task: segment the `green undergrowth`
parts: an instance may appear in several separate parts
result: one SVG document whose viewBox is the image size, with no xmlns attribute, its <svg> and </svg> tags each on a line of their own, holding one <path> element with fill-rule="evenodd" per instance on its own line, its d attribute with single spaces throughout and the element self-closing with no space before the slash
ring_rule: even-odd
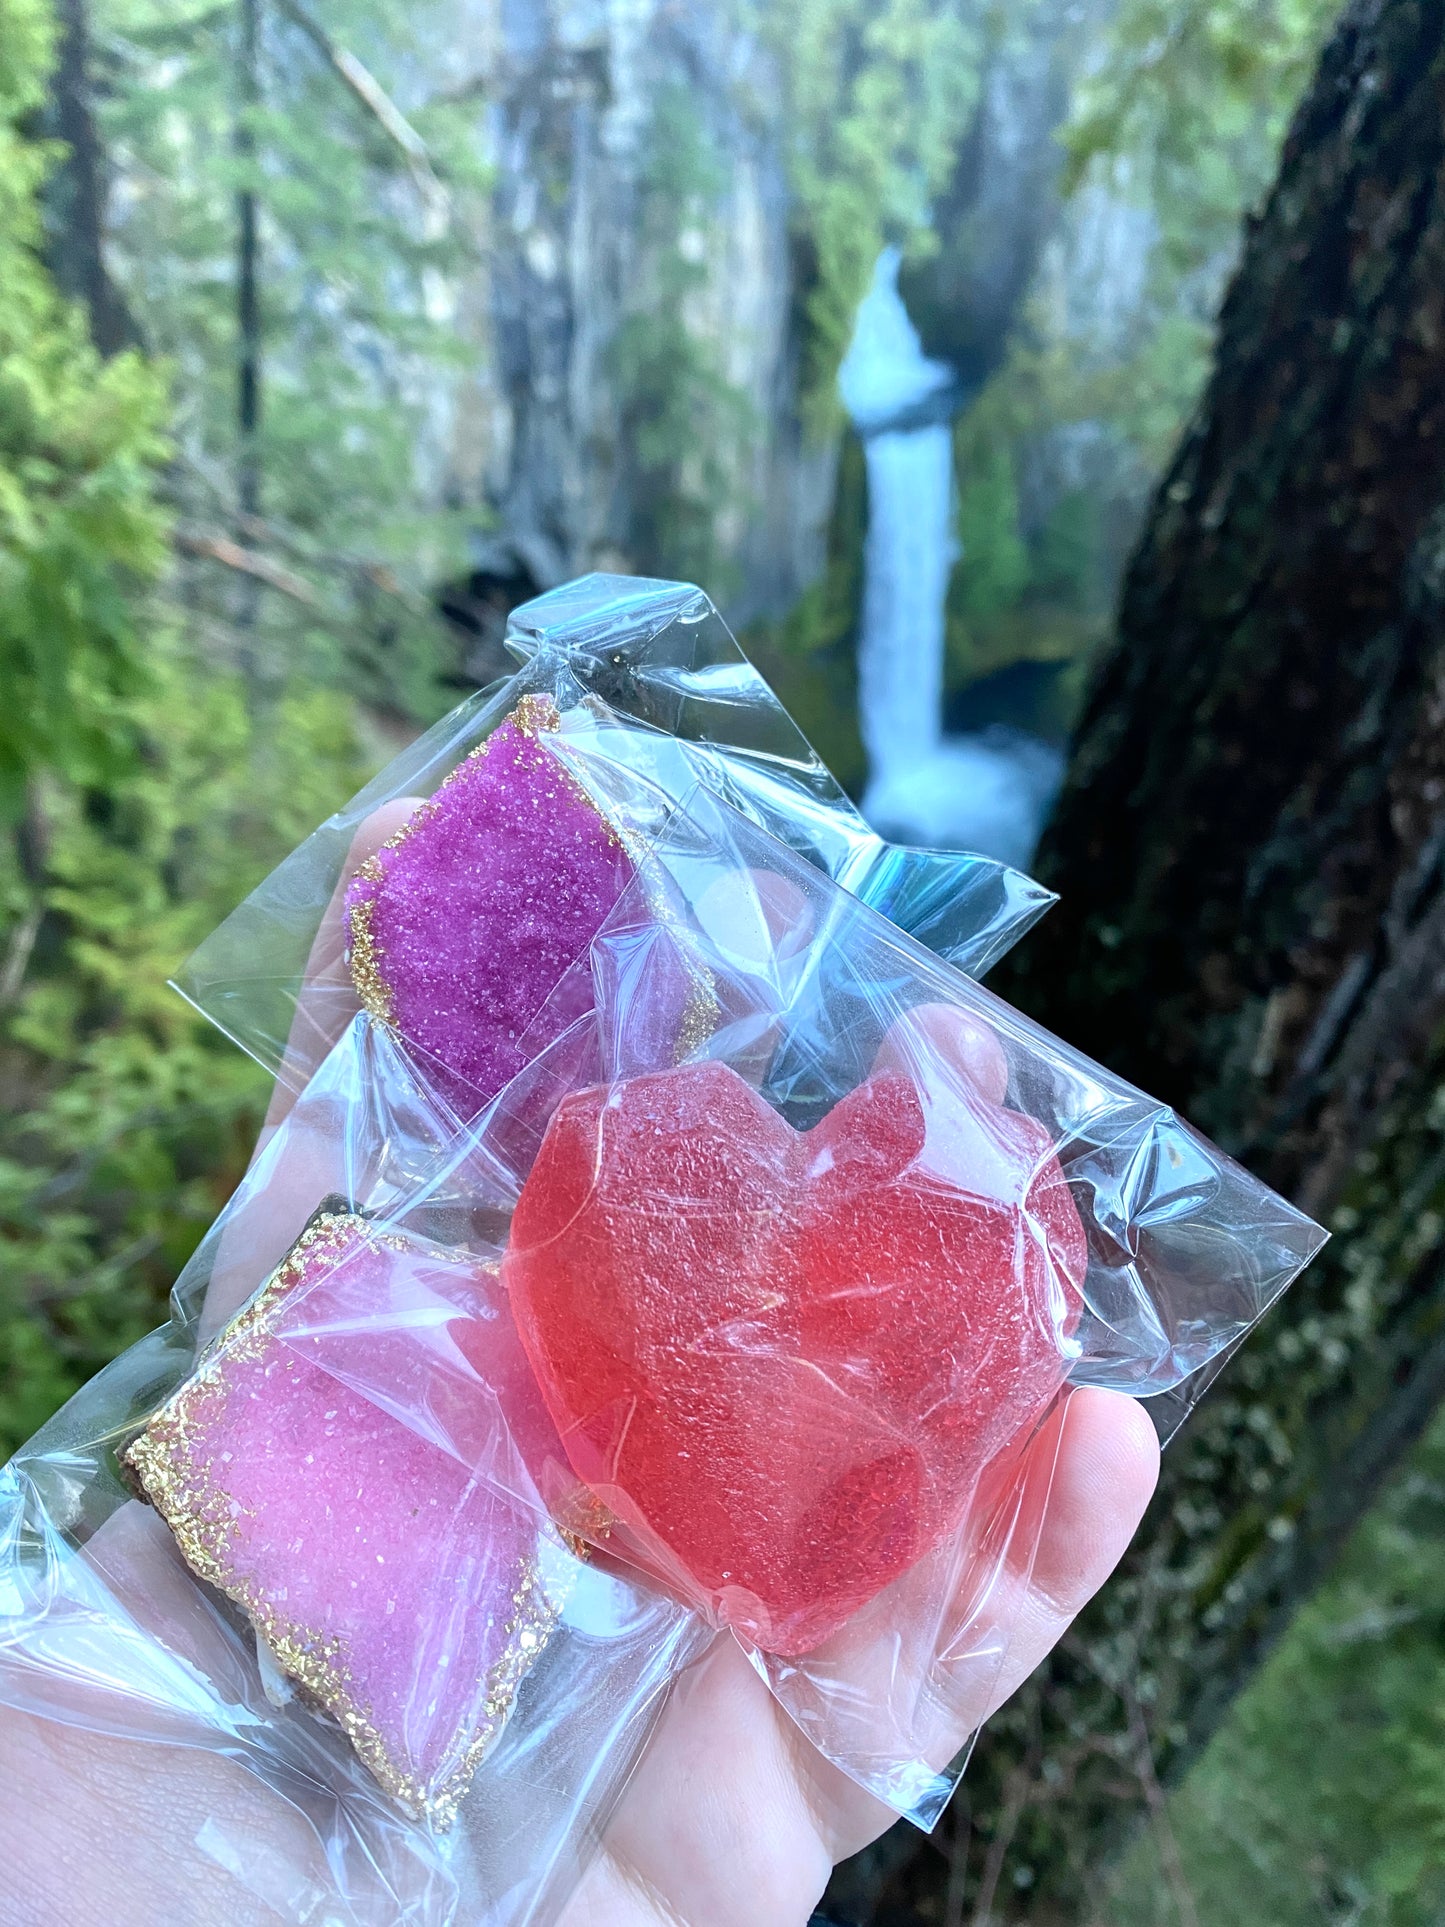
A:
<svg viewBox="0 0 1445 1927">
<path fill-rule="evenodd" d="M 1154 1825 L 1119 1868 L 1098 1927 L 1365 1927 L 1435 1927 L 1445 1916 L 1445 1602 L 1439 1579 L 1445 1564 L 1445 1424 L 1440 1418 L 1359 1530 L 1335 1574 L 1297 1619 Z"/>
</svg>

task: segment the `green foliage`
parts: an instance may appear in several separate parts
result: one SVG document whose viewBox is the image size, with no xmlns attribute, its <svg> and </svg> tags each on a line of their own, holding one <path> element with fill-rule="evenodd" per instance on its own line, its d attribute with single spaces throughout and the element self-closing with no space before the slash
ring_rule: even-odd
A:
<svg viewBox="0 0 1445 1927">
<path fill-rule="evenodd" d="M 59 770 L 35 779 L 31 813 L 44 854 L 42 874 L 27 878 L 15 848 L 0 866 L 0 943 L 28 945 L 0 1032 L 0 1455 L 21 1441 L 71 1391 L 159 1320 L 169 1286 L 244 1167 L 267 1091 L 263 1073 L 192 1012 L 165 983 L 183 956 L 280 855 L 361 779 L 349 708 L 322 691 L 284 696 L 256 723 L 239 678 L 215 673 L 165 631 L 151 637 L 144 692 L 121 706 L 136 757 L 101 788 L 71 781 Z"/>
<path fill-rule="evenodd" d="M 283 684 L 258 706 L 240 677 L 180 637 L 161 593 L 167 519 L 158 502 L 167 393 L 159 372 L 132 353 L 102 364 L 40 264 L 37 195 L 54 155 L 23 132 L 44 91 L 53 35 L 39 0 L 0 0 L 0 681 L 6 696 L 0 720 L 0 1455 L 19 1442 L 77 1385 L 157 1321 L 168 1286 L 243 1166 L 265 1080 L 164 987 L 177 962 L 262 871 L 350 789 L 359 774 L 349 700 Z"/>
<path fill-rule="evenodd" d="M 1339 11 L 1337 0 L 1124 0 L 1114 18 L 1103 58 L 1080 89 L 1066 138 L 1070 183 L 1077 188 L 1098 167 L 1122 191 L 1146 198 L 1160 216 L 1162 271 L 1175 279 L 1206 270 L 1217 252 L 1233 253 L 1241 208 L 1252 205 L 1273 177 L 1275 157 L 1289 117 L 1314 64 L 1323 35 Z"/>
<path fill-rule="evenodd" d="M 1032 586 L 1039 596 L 1057 605 L 1078 605 L 1089 600 L 1092 586 L 1097 601 L 1100 544 L 1095 499 L 1087 489 L 1078 486 L 1059 494 L 1036 536 L 1030 560 Z"/>
<path fill-rule="evenodd" d="M 175 369 L 177 461 L 167 482 L 186 526 L 204 538 L 186 590 L 235 659 L 278 686 L 297 670 L 345 684 L 374 705 L 425 722 L 447 705 L 436 678 L 450 663 L 450 645 L 427 599 L 436 582 L 464 568 L 463 530 L 455 514 L 418 505 L 439 489 L 417 473 L 417 446 L 471 348 L 457 322 L 461 286 L 476 261 L 485 173 L 468 154 L 458 105 L 416 108 L 412 120 L 431 160 L 420 169 L 355 95 L 324 51 L 282 5 L 263 0 L 258 105 L 245 113 L 255 157 L 237 151 L 238 8 L 228 5 L 179 9 L 168 0 L 93 0 L 96 32 L 110 70 L 101 108 L 102 134 L 129 186 L 114 208 L 111 258 L 145 344 Z M 253 193 L 259 214 L 261 339 L 261 525 L 233 530 L 242 450 L 237 407 L 236 194 Z M 306 7 L 340 53 L 359 45 L 384 91 L 404 79 L 410 36 L 426 23 L 382 0 L 334 0 L 323 8 Z M 219 528 L 274 561 L 267 588 L 214 566 L 203 541 Z"/>
<path fill-rule="evenodd" d="M 1106 503 L 1081 485 L 1054 490 L 1031 513 L 1021 485 L 1020 468 L 1050 417 L 1052 398 L 1042 391 L 1040 357 L 1028 364 L 1020 353 L 1011 365 L 1009 379 L 996 380 L 957 424 L 954 431 L 958 558 L 950 577 L 946 607 L 946 683 L 953 692 L 1018 663 L 1051 665 L 1046 697 L 1027 719 L 1029 726 L 1064 735 L 1080 695 L 1087 664 L 1108 625 L 1111 577 L 1107 548 Z"/>
<path fill-rule="evenodd" d="M 936 245 L 929 221 L 932 198 L 946 179 L 976 99 L 982 38 L 974 10 L 961 0 L 785 0 L 761 9 L 760 22 L 780 60 L 785 79 L 790 174 L 795 198 L 795 237 L 806 339 L 803 402 L 805 420 L 816 433 L 835 427 L 841 414 L 834 380 L 876 260 L 886 241 L 917 251 Z"/>
<path fill-rule="evenodd" d="M 147 471 L 160 456 L 163 395 L 157 379 L 132 355 L 103 366 L 86 342 L 81 321 L 58 298 L 35 253 L 40 233 L 36 196 L 52 154 L 20 131 L 43 97 L 52 39 L 48 14 L 38 0 L 0 0 L 0 688 L 0 827 L 14 824 L 23 812 L 27 770 L 36 762 L 60 762 L 98 781 L 125 756 L 118 705 L 139 686 L 143 673 L 123 584 L 153 575 L 162 557 L 163 523 L 152 502 Z"/>
<path fill-rule="evenodd" d="M 956 430 L 960 557 L 948 594 L 948 673 L 951 690 L 1018 660 L 1067 663 L 1059 691 L 1061 721 L 1082 691 L 1091 655 L 1107 627 L 1114 591 L 1149 485 L 1168 459 L 1207 374 L 1214 309 L 1237 246 L 1241 217 L 1271 179 L 1283 130 L 1336 5 L 1320 0 L 1122 0 L 1079 87 L 1065 131 L 1065 223 L 1107 219 L 1121 207 L 1142 209 L 1152 236 L 1142 301 L 1120 336 L 1101 338 L 1067 314 L 1067 293 L 1047 263 L 1002 365 Z M 1070 436 L 1088 471 L 1059 453 Z"/>
<path fill-rule="evenodd" d="M 1438 1580 L 1445 1549 L 1445 1424 L 1437 1423 L 1408 1466 L 1361 1528 L 1336 1574 L 1300 1615 L 1163 1815 L 1167 1833 L 1157 1826 L 1117 1870 L 1106 1917 L 1113 1927 L 1180 1927 L 1186 1919 L 1244 1927 L 1309 1927 L 1347 1921 L 1359 1927 L 1431 1927 L 1445 1914 L 1445 1697 L 1442 1692 L 1445 1617 Z"/>
<path fill-rule="evenodd" d="M 1065 135 L 1067 183 L 1075 194 L 1102 193 L 1149 209 L 1155 231 L 1147 303 L 1132 354 L 1107 378 L 1108 410 L 1154 470 L 1163 461 L 1202 383 L 1210 350 L 1214 307 L 1237 252 L 1243 213 L 1256 204 L 1274 175 L 1282 138 L 1327 29 L 1339 10 L 1337 0 L 1123 0 L 1099 59 L 1078 89 Z"/>
<path fill-rule="evenodd" d="M 862 795 L 866 772 L 857 711 L 856 643 L 863 593 L 863 545 L 866 522 L 866 480 L 864 452 L 860 439 L 849 430 L 842 438 L 823 571 L 783 619 L 755 624 L 742 638 L 747 651 L 840 783 L 856 798 Z"/>
<path fill-rule="evenodd" d="M 975 431 L 962 437 L 965 445 L 960 464 L 956 525 L 961 557 L 952 582 L 957 612 L 965 619 L 981 622 L 1014 605 L 1029 582 L 1030 558 L 1019 528 L 1019 496 L 1014 451 L 1005 441 L 981 436 Z"/>
<path fill-rule="evenodd" d="M 266 1080 L 163 986 L 192 943 L 365 774 L 355 699 L 409 721 L 435 713 L 445 655 L 425 595 L 460 559 L 457 528 L 415 460 L 429 412 L 467 354 L 465 289 L 483 228 L 484 177 L 460 106 L 406 102 L 446 192 L 437 194 L 276 0 L 267 0 L 255 161 L 235 152 L 236 7 L 199 0 L 95 0 L 103 134 L 125 177 L 112 256 L 147 350 L 100 363 L 38 264 L 36 193 L 52 156 L 22 131 L 43 98 L 53 30 L 43 0 L 0 0 L 0 980 L 0 1454 L 160 1315 L 167 1287 L 246 1162 Z M 1071 192 L 1145 204 L 1157 231 L 1145 308 L 1127 342 L 1104 354 L 1068 335 L 1039 296 L 1002 369 L 955 432 L 960 560 L 950 588 L 948 646 L 954 688 L 1022 659 L 1064 664 L 1075 688 L 1099 633 L 1132 516 L 1196 395 L 1240 213 L 1267 181 L 1286 114 L 1333 0 L 1120 0 L 1067 134 Z M 1445 1435 L 1437 1434 L 1168 1811 L 1200 1921 L 1418 1927 L 1445 1914 L 1445 1727 L 1436 1578 L 1445 1531 Z M 836 428 L 835 372 L 880 247 L 935 247 L 928 209 L 965 136 L 996 11 L 961 0 L 778 0 L 755 13 L 781 68 L 810 428 Z M 608 364 L 652 566 L 717 581 L 719 507 L 740 497 L 749 416 L 716 351 L 708 235 L 727 185 L 724 154 L 681 90 L 658 97 L 643 164 L 639 284 Z M 862 784 L 853 666 L 866 510 L 862 446 L 844 436 L 824 573 L 790 614 L 746 639 L 804 729 L 855 794 Z M 262 517 L 244 527 L 237 513 L 235 197 L 246 188 L 261 204 L 263 324 Z M 1223 1598 L 1250 1539 L 1270 1532 L 1284 1427 L 1264 1424 L 1247 1350 L 1203 1423 L 1259 1436 L 1259 1510 L 1225 1535 L 1202 1478 L 1176 1508 Z M 1112 1680 L 1083 1686 L 1039 1780 L 1106 1746 L 1125 1780 L 1139 1768 L 1133 1735 L 1097 1716 L 1113 1686 L 1148 1703 L 1135 1635 L 1141 1600 L 1117 1594 Z M 439 0 L 314 0 L 327 31 L 404 98 L 410 44 Z M 1364 1369 L 1373 1328 L 1364 1312 L 1299 1326 L 1301 1410 L 1327 1370 Z M 1168 1925 L 1181 1898 L 1154 1842 L 1128 1861 L 1110 1920 Z M 1061 436 L 1107 449 L 1110 487 L 1039 459 Z M 1398 1285 L 1418 1255 L 1392 1232 L 1352 1303 Z M 1433 1237 L 1418 1200 L 1393 1199 L 1387 1173 L 1363 1209 Z M 218 560 L 225 539 L 266 564 L 262 587 Z"/>
</svg>

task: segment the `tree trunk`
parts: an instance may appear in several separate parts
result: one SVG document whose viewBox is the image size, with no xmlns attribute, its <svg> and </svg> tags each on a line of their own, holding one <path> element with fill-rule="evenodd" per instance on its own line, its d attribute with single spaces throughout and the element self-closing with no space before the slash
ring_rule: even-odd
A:
<svg viewBox="0 0 1445 1927">
<path fill-rule="evenodd" d="M 1445 11 L 1436 0 L 1353 0 L 1327 48 L 1222 311 L 1215 369 L 1197 417 L 1159 493 L 1124 588 L 1116 645 L 1093 688 L 1042 864 L 1063 902 L 997 979 L 997 988 L 1069 1039 L 1167 1100 L 1333 1228 L 1333 1244 L 1244 1349 L 1169 1454 L 1160 1495 L 1130 1560 L 1053 1664 L 983 1743 L 948 1833 L 882 1880 L 871 1918 L 892 1924 L 937 1919 L 944 1878 L 935 1847 L 970 1870 L 959 1922 L 980 1921 L 976 1899 L 1001 1815 L 1013 1832 L 988 1918 L 1076 1919 L 1112 1844 L 1209 1737 L 1231 1699 L 1315 1584 L 1445 1391 L 1445 339 Z M 1020 1763 L 1032 1774 L 1023 1808 L 1016 1797 Z"/>
<path fill-rule="evenodd" d="M 237 194 L 236 322 L 237 326 L 237 420 L 238 438 L 237 503 L 243 527 L 260 514 L 261 470 L 259 439 L 261 420 L 261 323 L 259 289 L 260 268 L 257 197 L 253 177 L 257 156 L 255 117 L 260 105 L 260 0 L 241 0 L 239 19 L 238 106 L 233 145 L 243 175 Z"/>
<path fill-rule="evenodd" d="M 86 309 L 92 341 L 103 355 L 111 356 L 134 339 L 134 329 L 121 298 L 108 273 L 104 257 L 105 182 L 103 157 L 92 111 L 89 26 L 85 0 L 58 0 L 56 12 L 59 31 L 46 130 L 64 144 L 64 153 L 45 187 L 46 262 L 59 288 Z"/>
</svg>

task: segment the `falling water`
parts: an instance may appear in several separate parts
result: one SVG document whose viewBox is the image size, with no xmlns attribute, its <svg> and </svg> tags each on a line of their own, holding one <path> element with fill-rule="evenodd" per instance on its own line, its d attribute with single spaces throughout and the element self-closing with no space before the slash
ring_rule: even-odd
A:
<svg viewBox="0 0 1445 1927">
<path fill-rule="evenodd" d="M 1011 729 L 947 738 L 942 733 L 945 597 L 955 549 L 951 418 L 958 402 L 949 366 L 927 358 L 897 288 L 899 253 L 890 247 L 880 256 L 838 378 L 844 404 L 864 442 L 869 502 L 859 654 L 860 726 L 870 771 L 862 809 L 879 830 L 902 842 L 976 849 L 1022 866 L 1028 863 L 1059 778 L 1062 760 L 1050 746 Z"/>
</svg>

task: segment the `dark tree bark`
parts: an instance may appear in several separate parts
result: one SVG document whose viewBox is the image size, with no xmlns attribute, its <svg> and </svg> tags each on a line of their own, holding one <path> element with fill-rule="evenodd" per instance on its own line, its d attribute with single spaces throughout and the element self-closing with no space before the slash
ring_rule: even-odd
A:
<svg viewBox="0 0 1445 1927">
<path fill-rule="evenodd" d="M 243 546 L 250 543 L 261 514 L 263 471 L 261 439 L 263 330 L 260 293 L 261 255 L 258 196 L 254 185 L 258 148 L 255 119 L 261 103 L 262 0 L 239 0 L 235 119 L 231 144 L 241 174 L 236 196 L 235 318 L 236 430 L 236 533 Z M 235 623 L 243 640 L 239 660 L 248 678 L 258 669 L 249 639 L 260 614 L 260 583 L 254 575 L 245 572 L 236 581 Z"/>
<path fill-rule="evenodd" d="M 237 345 L 238 508 L 244 525 L 260 514 L 261 482 L 260 448 L 262 335 L 259 291 L 260 263 L 257 197 L 251 175 L 258 155 L 254 119 L 260 103 L 261 0 L 241 0 L 239 18 L 238 83 L 239 102 L 233 145 L 244 175 L 237 193 L 237 261 L 236 265 Z"/>
<path fill-rule="evenodd" d="M 46 261 L 59 288 L 85 308 L 92 340 L 103 355 L 110 356 L 134 340 L 134 330 L 124 304 L 107 271 L 104 255 L 105 205 L 104 159 L 93 115 L 89 25 L 85 0 L 57 0 L 58 39 L 46 130 L 65 145 L 63 153 L 45 188 Z"/>
<path fill-rule="evenodd" d="M 1248 227 L 1241 266 L 1222 310 L 1215 370 L 1197 417 L 1160 489 L 1124 588 L 1116 646 L 1093 688 L 1042 865 L 1063 902 L 996 980 L 1004 994 L 1183 1112 L 1332 1227 L 1334 1243 L 1248 1344 L 1169 1453 L 1160 1496 L 1126 1566 L 1056 1660 L 982 1746 L 950 1834 L 912 1854 L 871 1909 L 879 1923 L 939 1919 L 939 1847 L 969 1874 L 960 1922 L 977 1920 L 980 1880 L 998 1874 L 990 1919 L 1076 1919 L 1111 1845 L 1200 1747 L 1445 1393 L 1445 464 L 1445 10 L 1437 0 L 1352 0 L 1294 122 L 1268 206 Z"/>
</svg>

